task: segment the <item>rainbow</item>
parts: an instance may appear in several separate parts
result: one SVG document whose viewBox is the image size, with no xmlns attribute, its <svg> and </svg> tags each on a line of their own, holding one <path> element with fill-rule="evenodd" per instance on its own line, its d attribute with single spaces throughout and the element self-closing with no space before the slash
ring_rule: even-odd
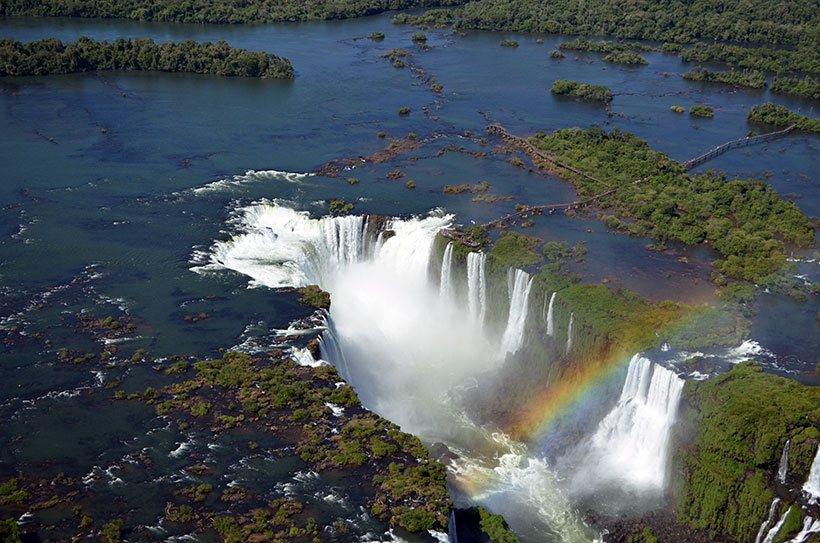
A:
<svg viewBox="0 0 820 543">
<path fill-rule="evenodd" d="M 514 439 L 536 445 L 541 444 L 548 436 L 558 421 L 571 414 L 582 416 L 596 404 L 605 386 L 611 386 L 621 378 L 633 355 L 647 347 L 649 343 L 644 335 L 643 341 L 637 339 L 628 346 L 590 355 L 577 357 L 573 360 L 569 370 L 531 399 L 523 409 L 509 419 L 504 426 L 504 432 Z M 701 316 L 701 312 L 688 307 L 662 324 L 659 329 L 668 333 L 682 326 L 690 324 Z"/>
</svg>

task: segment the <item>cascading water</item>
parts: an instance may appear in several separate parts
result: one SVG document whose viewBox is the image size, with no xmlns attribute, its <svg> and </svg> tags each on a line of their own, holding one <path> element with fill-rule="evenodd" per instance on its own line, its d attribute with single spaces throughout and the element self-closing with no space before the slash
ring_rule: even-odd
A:
<svg viewBox="0 0 820 543">
<path fill-rule="evenodd" d="M 486 314 L 486 284 L 485 267 L 486 257 L 485 253 L 469 252 L 467 258 L 467 276 L 468 298 L 468 309 L 471 316 L 480 326 L 483 326 Z"/>
<path fill-rule="evenodd" d="M 501 347 L 500 352 L 502 356 L 508 354 L 513 354 L 519 350 L 523 343 L 526 322 L 528 310 L 529 294 L 532 286 L 532 277 L 527 273 L 521 270 L 515 269 L 512 291 L 510 298 L 510 305 L 507 323 L 501 342 Z"/>
<path fill-rule="evenodd" d="M 441 297 L 445 299 L 451 299 L 453 292 L 452 268 L 453 262 L 453 245 L 451 241 L 446 247 L 443 256 L 440 277 L 440 283 L 439 292 Z"/>
<path fill-rule="evenodd" d="M 567 335 L 566 352 L 567 356 L 571 351 L 573 345 L 574 321 L 574 313 L 571 313 L 570 319 L 569 321 Z"/>
<path fill-rule="evenodd" d="M 209 264 L 193 268 L 194 272 L 206 272 L 213 269 L 226 268 L 250 276 L 256 284 L 272 287 L 296 287 L 317 284 L 326 288 L 335 271 L 359 260 L 364 253 L 367 243 L 364 216 L 329 217 L 318 219 L 310 219 L 307 213 L 295 211 L 279 205 L 259 204 L 244 209 L 241 218 L 243 233 L 228 241 L 217 241 L 212 248 Z"/>
<path fill-rule="evenodd" d="M 548 336 L 554 336 L 554 303 L 558 292 L 553 292 L 551 296 L 547 313 L 547 319 L 546 323 L 547 329 L 546 331 Z"/>
<path fill-rule="evenodd" d="M 785 484 L 788 471 L 789 452 L 790 440 L 787 440 L 784 446 L 783 450 L 779 464 L 778 470 L 777 479 L 781 484 Z"/>
<path fill-rule="evenodd" d="M 464 483 L 466 496 L 511 516 L 512 527 L 536 542 L 582 543 L 594 539 L 559 487 L 549 465 L 539 456 L 531 456 L 524 444 L 501 443 L 471 423 L 456 394 L 483 372 L 499 369 L 504 360 L 497 353 L 516 352 L 523 343 L 532 277 L 520 269 L 511 272 L 509 321 L 501 339 L 485 333 L 480 324 L 487 309 L 483 254 L 468 255 L 467 300 L 441 295 L 442 281 L 429 281 L 428 271 L 436 233 L 451 225 L 451 215 L 388 221 L 381 227 L 387 236 L 368 226 L 362 217 L 310 219 L 308 215 L 276 204 L 258 204 L 242 210 L 236 221 L 241 231 L 229 241 L 214 243 L 209 264 L 195 269 L 200 272 L 227 268 L 250 276 L 256 286 L 283 287 L 316 284 L 333 295 L 321 344 L 322 358 L 335 366 L 343 377 L 354 386 L 364 405 L 430 442 L 441 441 L 457 451 L 461 462 L 478 467 L 469 474 L 480 482 L 486 473 L 486 485 Z M 479 318 L 463 318 L 467 310 Z M 448 273 L 451 282 L 455 271 L 451 265 Z"/>
<path fill-rule="evenodd" d="M 820 518 L 816 519 L 808 516 L 803 520 L 803 525 L 801 531 L 788 543 L 806 543 L 809 539 L 809 535 L 820 533 Z"/>
<path fill-rule="evenodd" d="M 637 354 L 631 360 L 619 400 L 615 406 L 599 424 L 594 434 L 581 447 L 579 451 L 583 467 L 576 470 L 571 486 L 580 496 L 592 496 L 600 491 L 609 490 L 619 494 L 626 493 L 650 497 L 661 493 L 666 482 L 670 431 L 675 419 L 684 383 L 675 373 Z"/>
<path fill-rule="evenodd" d="M 763 538 L 763 543 L 773 543 L 774 539 L 784 524 L 789 513 L 789 509 L 786 509 L 781 517 L 778 521 L 767 533 L 764 539 Z"/>
<path fill-rule="evenodd" d="M 809 474 L 801 490 L 808 496 L 809 503 L 815 504 L 820 504 L 820 447 L 819 445 L 811 466 Z"/>
<path fill-rule="evenodd" d="M 778 506 L 780 502 L 780 498 L 775 498 L 770 506 L 767 518 L 764 521 L 761 525 L 756 537 L 755 543 L 762 543 L 762 538 L 766 532 L 766 528 L 770 525 L 773 519 Z"/>
</svg>

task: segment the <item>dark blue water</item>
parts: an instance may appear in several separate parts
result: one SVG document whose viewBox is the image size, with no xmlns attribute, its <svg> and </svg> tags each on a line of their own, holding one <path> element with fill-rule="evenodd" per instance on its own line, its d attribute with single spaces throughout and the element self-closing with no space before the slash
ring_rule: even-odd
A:
<svg viewBox="0 0 820 543">
<path fill-rule="evenodd" d="M 410 44 L 414 28 L 391 26 L 388 15 L 345 22 L 251 26 L 208 26 L 86 20 L 1 19 L 0 36 L 20 39 L 149 37 L 159 40 L 227 40 L 232 46 L 268 51 L 291 58 L 298 74 L 294 82 L 258 81 L 183 74 L 111 73 L 0 79 L 0 314 L 5 328 L 18 327 L 13 340 L 0 351 L 0 416 L 11 421 L 0 430 L 0 461 L 27 466 L 55 458 L 81 473 L 102 469 L 140 447 L 163 448 L 162 457 L 190 438 L 162 426 L 143 405 L 98 410 L 109 398 L 93 372 L 57 364 L 55 352 L 61 347 L 99 351 L 100 346 L 76 332 L 76 313 L 84 310 L 104 315 L 125 307 L 138 326 L 127 348 L 145 347 L 152 356 L 200 355 L 237 344 L 247 325 L 281 329 L 307 312 L 290 296 L 248 287 L 245 277 L 200 275 L 190 272 L 192 258 L 216 239 L 226 239 L 231 211 L 254 200 L 278 199 L 321 216 L 329 199 L 342 198 L 355 204 L 355 212 L 400 215 L 423 213 L 441 206 L 465 223 L 488 221 L 512 210 L 516 202 L 555 203 L 574 200 L 574 190 L 560 180 L 510 166 L 497 156 L 480 159 L 461 153 L 434 154 L 447 145 L 489 152 L 479 141 L 489 116 L 517 134 L 574 126 L 620 127 L 646 139 L 652 147 L 682 161 L 757 127 L 746 122 L 749 107 L 768 100 L 814 115 L 810 102 L 746 90 L 684 81 L 679 75 L 690 68 L 673 55 L 645 54 L 650 65 L 636 68 L 603 63 L 598 55 L 571 54 L 559 61 L 547 56 L 564 38 L 546 35 L 542 46 L 531 36 L 473 33 L 461 38 L 446 31 L 429 31 L 428 51 Z M 572 218 L 558 215 L 539 218 L 528 233 L 550 240 L 587 243 L 588 255 L 576 269 L 589 281 L 605 280 L 655 298 L 701 301 L 712 298 L 707 249 L 649 252 L 646 240 L 611 234 L 593 217 Z M 820 215 L 816 136 L 796 134 L 777 141 L 728 153 L 700 168 L 722 169 L 731 175 L 763 177 L 810 216 Z M 764 346 L 804 371 L 818 360 L 817 296 L 803 303 L 772 295 L 761 300 L 752 335 Z M 207 191 L 191 190 L 256 169 L 308 173 L 329 160 L 370 154 L 384 148 L 380 130 L 391 136 L 441 136 L 431 144 L 387 163 L 359 168 L 336 179 L 314 176 L 293 183 L 279 178 L 253 179 Z M 554 97 L 548 90 L 557 78 L 609 85 L 615 95 L 610 118 L 602 107 Z M 407 69 L 397 70 L 381 56 L 396 46 L 411 50 L 414 62 L 445 86 L 442 95 L 435 95 Z M 469 196 L 442 195 L 443 184 L 491 182 L 491 194 L 513 197 L 494 204 L 472 203 Z M 715 110 L 715 119 L 696 119 L 669 111 L 671 105 L 710 104 Z M 99 484 L 116 492 L 133 492 L 153 479 L 131 474 L 122 490 L 106 483 Z M 152 383 L 151 370 L 129 369 L 129 383 Z M 145 526 L 162 514 L 163 503 L 146 505 Z M 817 258 L 794 272 L 818 278 Z M 212 317 L 192 325 L 182 317 L 203 311 Z M 359 38 L 375 31 L 388 34 L 382 43 Z M 504 37 L 517 38 L 520 48 L 499 47 Z M 386 173 L 398 168 L 406 177 L 390 182 Z M 52 343 L 31 337 L 44 330 Z M 344 182 L 349 175 L 361 180 L 355 187 Z M 403 105 L 413 110 L 407 117 L 397 115 Z M 417 183 L 413 192 L 403 186 L 409 178 Z M 75 391 L 54 397 L 42 397 L 53 391 Z M 177 469 L 159 462 L 158 472 Z"/>
</svg>

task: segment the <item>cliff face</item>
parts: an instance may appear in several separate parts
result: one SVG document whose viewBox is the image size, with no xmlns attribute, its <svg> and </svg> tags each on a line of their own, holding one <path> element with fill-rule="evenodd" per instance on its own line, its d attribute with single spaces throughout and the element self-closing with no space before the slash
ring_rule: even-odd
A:
<svg viewBox="0 0 820 543">
<path fill-rule="evenodd" d="M 804 386 L 792 380 L 763 373 L 758 365 L 748 362 L 739 365 L 724 375 L 701 382 L 688 382 L 684 390 L 673 455 L 673 481 L 678 521 L 692 528 L 709 530 L 716 538 L 739 542 L 754 541 L 760 531 L 764 536 L 781 520 L 785 520 L 773 534 L 774 541 L 783 541 L 799 532 L 807 515 L 817 519 L 820 508 L 810 504 L 801 489 L 808 476 L 820 439 L 820 389 Z M 783 454 L 788 440 L 788 452 Z"/>
</svg>

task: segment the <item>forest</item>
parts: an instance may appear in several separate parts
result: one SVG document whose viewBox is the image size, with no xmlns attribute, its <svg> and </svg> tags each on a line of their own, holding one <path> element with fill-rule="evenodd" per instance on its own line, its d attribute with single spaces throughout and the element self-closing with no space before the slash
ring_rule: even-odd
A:
<svg viewBox="0 0 820 543">
<path fill-rule="evenodd" d="M 791 0 L 773 3 L 762 0 L 741 0 L 729 3 L 716 3 L 709 0 L 694 0 L 687 2 L 664 0 L 653 2 L 625 3 L 614 0 L 591 0 L 583 2 L 578 0 L 483 0 L 465 5 L 459 27 L 473 29 L 557 33 L 585 35 L 607 35 L 619 38 L 634 38 L 681 43 L 689 43 L 698 40 L 714 40 L 776 45 L 816 44 L 820 22 L 820 11 L 810 2 Z"/>
<path fill-rule="evenodd" d="M 751 109 L 748 115 L 748 120 L 761 123 L 782 127 L 786 127 L 794 124 L 798 129 L 813 132 L 820 132 L 820 119 L 816 118 L 811 118 L 794 112 L 783 106 L 770 103 L 755 106 Z"/>
<path fill-rule="evenodd" d="M 218 75 L 263 78 L 290 79 L 294 78 L 294 70 L 289 60 L 266 53 L 233 48 L 224 41 L 212 43 L 199 43 L 192 41 L 156 43 L 149 39 L 118 39 L 112 42 L 99 42 L 83 36 L 75 42 L 65 44 L 55 39 L 47 39 L 24 44 L 12 39 L 0 39 L 0 76 L 50 75 L 105 70 L 181 72 Z"/>
<path fill-rule="evenodd" d="M 775 93 L 795 95 L 814 99 L 815 100 L 820 100 L 820 82 L 816 81 L 811 76 L 807 76 L 801 79 L 789 77 L 775 77 L 772 82 L 771 87 L 771 91 Z"/>
<path fill-rule="evenodd" d="M 766 79 L 764 73 L 757 71 L 751 71 L 747 70 L 742 72 L 733 70 L 729 71 L 712 71 L 699 67 L 683 74 L 683 78 L 688 80 L 695 81 L 715 82 L 737 86 L 743 86 L 753 88 L 763 88 L 766 84 Z"/>
<path fill-rule="evenodd" d="M 0 5 L 0 15 L 11 16 L 56 16 L 133 19 L 137 20 L 171 22 L 225 24 L 262 23 L 293 21 L 340 19 L 367 16 L 391 10 L 461 4 L 458 0 L 317 0 L 310 1 L 290 0 L 244 0 L 237 2 L 224 0 L 5 0 Z"/>
<path fill-rule="evenodd" d="M 751 180 L 729 180 L 724 175 L 711 172 L 689 176 L 681 165 L 662 153 L 651 150 L 646 142 L 634 135 L 616 130 L 607 132 L 599 128 L 581 129 L 560 129 L 550 134 L 538 133 L 530 142 L 561 163 L 582 171 L 588 175 L 579 175 L 569 170 L 562 175 L 574 182 L 581 200 L 617 188 L 613 193 L 597 201 L 606 212 L 602 219 L 607 226 L 634 235 L 651 237 L 661 244 L 674 240 L 690 245 L 707 242 L 725 258 L 715 261 L 716 270 L 725 276 L 762 283 L 786 263 L 785 243 L 808 247 L 815 240 L 812 222 L 792 203 L 781 199 L 767 183 Z"/>
</svg>

